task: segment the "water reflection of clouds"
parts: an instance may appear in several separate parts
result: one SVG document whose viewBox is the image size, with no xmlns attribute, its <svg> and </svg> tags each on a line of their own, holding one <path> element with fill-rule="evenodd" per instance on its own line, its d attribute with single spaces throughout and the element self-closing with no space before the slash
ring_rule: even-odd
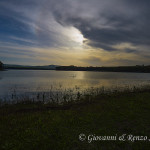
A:
<svg viewBox="0 0 150 150">
<path fill-rule="evenodd" d="M 91 79 L 99 79 L 103 80 L 101 79 L 114 80 L 128 80 L 132 79 L 130 80 L 137 79 L 143 79 L 144 76 L 144 79 L 148 80 L 150 76 L 150 74 L 146 73 L 148 74 L 140 73 L 134 73 L 118 72 L 91 72 L 87 71 L 85 74 L 84 78 Z"/>
<path fill-rule="evenodd" d="M 15 89 L 19 92 L 25 92 L 50 91 L 51 88 L 59 89 L 78 88 L 83 89 L 93 87 L 102 87 L 100 86 L 108 87 L 125 86 L 130 85 L 145 84 L 149 83 L 146 81 L 150 81 L 150 74 L 146 74 L 140 73 L 142 74 L 134 73 L 123 73 L 103 72 L 97 72 L 77 71 L 28 71 L 24 70 L 20 71 L 16 70 L 10 70 L 0 74 L 0 94 L 9 93 L 9 91 L 11 92 Z"/>
<path fill-rule="evenodd" d="M 76 74 L 76 79 L 84 79 L 85 77 L 85 72 L 83 71 L 77 71 Z"/>
</svg>

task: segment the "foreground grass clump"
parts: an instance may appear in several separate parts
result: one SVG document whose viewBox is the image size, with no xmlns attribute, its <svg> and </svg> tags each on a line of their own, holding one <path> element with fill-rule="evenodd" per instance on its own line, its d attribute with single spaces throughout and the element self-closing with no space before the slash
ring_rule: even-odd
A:
<svg viewBox="0 0 150 150">
<path fill-rule="evenodd" d="M 0 149 L 5 150 L 148 150 L 150 146 L 150 141 L 134 141 L 136 142 L 128 141 L 123 142 L 121 141 L 93 141 L 89 144 L 87 140 L 83 141 L 78 140 L 81 133 L 86 135 L 109 136 L 117 135 L 130 134 L 138 136 L 147 136 L 150 138 L 150 92 L 138 92 L 134 93 L 130 92 L 132 93 L 110 95 L 102 97 L 103 96 L 98 96 L 93 99 L 92 102 L 88 103 L 73 105 L 68 108 L 64 109 L 60 108 L 56 110 L 52 110 L 42 105 L 37 105 L 29 103 L 24 104 L 5 105 L 1 107 L 0 112 Z"/>
</svg>

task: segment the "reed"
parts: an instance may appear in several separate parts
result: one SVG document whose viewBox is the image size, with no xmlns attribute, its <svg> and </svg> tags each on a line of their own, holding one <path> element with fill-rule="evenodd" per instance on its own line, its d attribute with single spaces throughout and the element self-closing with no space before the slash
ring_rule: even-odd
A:
<svg viewBox="0 0 150 150">
<path fill-rule="evenodd" d="M 47 106 L 56 106 L 54 107 L 64 106 L 83 103 L 87 103 L 91 102 L 97 97 L 101 98 L 104 97 L 113 97 L 119 95 L 133 93 L 145 92 L 149 92 L 150 90 L 150 85 L 127 86 L 121 87 L 122 86 L 117 86 L 109 88 L 103 87 L 105 86 L 97 87 L 92 87 L 84 89 L 80 89 L 82 88 L 76 86 L 73 88 L 69 88 L 67 89 L 63 87 L 64 86 L 60 84 L 60 85 L 56 87 L 52 85 L 50 87 L 49 91 L 34 92 L 21 94 L 17 93 L 16 89 L 15 88 L 9 97 L 1 98 L 0 102 L 0 106 L 6 105 L 17 104 L 33 104 Z"/>
</svg>

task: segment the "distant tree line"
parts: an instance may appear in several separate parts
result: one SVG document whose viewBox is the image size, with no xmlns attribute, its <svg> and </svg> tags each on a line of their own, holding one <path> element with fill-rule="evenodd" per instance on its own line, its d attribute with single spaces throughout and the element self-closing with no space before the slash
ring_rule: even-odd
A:
<svg viewBox="0 0 150 150">
<path fill-rule="evenodd" d="M 110 67 L 91 67 L 93 66 L 88 67 L 84 67 L 70 66 L 62 66 L 56 67 L 56 70 L 71 71 L 94 71 L 109 72 L 137 72 L 150 73 L 150 66 L 146 66 L 142 65 L 143 66 L 137 65 L 135 66 L 126 66 Z"/>
<path fill-rule="evenodd" d="M 0 70 L 4 69 L 3 68 L 3 64 L 0 60 Z"/>
</svg>

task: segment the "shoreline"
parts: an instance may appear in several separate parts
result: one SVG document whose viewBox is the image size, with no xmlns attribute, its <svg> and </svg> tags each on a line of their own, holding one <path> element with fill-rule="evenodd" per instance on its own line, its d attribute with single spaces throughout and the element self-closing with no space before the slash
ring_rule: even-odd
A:
<svg viewBox="0 0 150 150">
<path fill-rule="evenodd" d="M 47 95 L 37 93 L 38 99 L 23 98 L 19 100 L 16 95 L 16 97 L 16 99 L 9 101 L 0 100 L 0 109 L 6 108 L 17 107 L 17 111 L 23 112 L 23 111 L 27 112 L 27 111 L 31 112 L 33 111 L 37 111 L 57 110 L 68 110 L 74 107 L 85 105 L 85 106 L 91 104 L 97 103 L 99 99 L 103 99 L 116 98 L 133 95 L 145 93 L 150 93 L 150 85 L 144 85 L 146 86 L 135 87 L 135 86 L 128 88 L 130 87 L 124 87 L 121 91 L 119 87 L 117 87 L 113 89 L 105 89 L 105 87 L 96 88 L 92 88 L 86 93 L 82 92 L 84 93 L 84 95 L 78 91 L 77 93 L 76 91 L 75 99 L 70 100 L 71 97 L 72 99 L 72 95 L 73 93 L 62 94 L 62 99 L 59 99 L 59 101 L 58 101 L 58 97 L 54 97 L 57 99 L 53 99 L 52 96 L 47 102 L 45 98 L 46 96 Z M 12 95 L 14 99 L 15 95 L 14 95 Z M 54 93 L 50 93 L 53 95 L 54 95 Z M 57 92 L 55 96 L 58 95 Z"/>
<path fill-rule="evenodd" d="M 108 71 L 105 71 L 101 70 L 103 71 L 91 70 L 64 70 L 50 69 L 34 69 L 30 68 L 32 69 L 28 68 L 20 68 L 22 69 L 18 68 L 6 68 L 2 70 L 0 70 L 0 71 L 4 71 L 15 70 L 30 70 L 39 71 L 39 70 L 43 71 L 41 70 L 46 71 L 66 71 L 64 72 L 71 71 L 76 71 L 74 72 L 78 71 L 91 72 L 106 72 L 110 73 L 108 72 L 113 73 L 143 73 L 147 74 L 150 73 L 150 71 L 145 72 L 141 71 L 110 71 L 106 70 Z"/>
</svg>

